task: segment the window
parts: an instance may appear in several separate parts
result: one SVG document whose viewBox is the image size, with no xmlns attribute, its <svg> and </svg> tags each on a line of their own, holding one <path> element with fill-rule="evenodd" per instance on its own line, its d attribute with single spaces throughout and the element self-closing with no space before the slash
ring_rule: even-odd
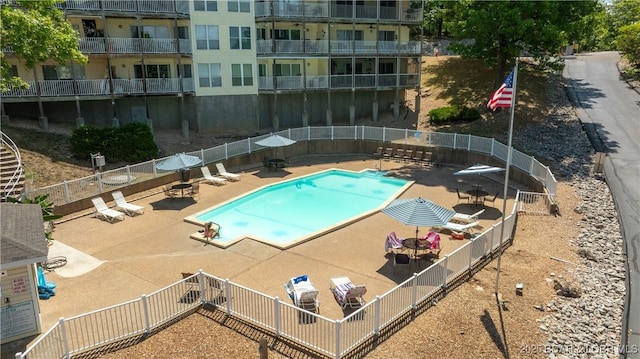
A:
<svg viewBox="0 0 640 359">
<path fill-rule="evenodd" d="M 208 49 L 212 50 L 215 49 L 219 49 L 219 30 L 217 25 L 196 25 L 196 43 L 197 49 Z"/>
<path fill-rule="evenodd" d="M 232 64 L 232 86 L 253 86 L 252 68 L 252 64 Z"/>
<path fill-rule="evenodd" d="M 147 25 L 143 26 L 131 26 L 131 38 L 148 38 L 165 39 L 169 39 L 169 34 L 168 27 L 164 26 L 150 26 Z"/>
<path fill-rule="evenodd" d="M 299 64 L 275 64 L 274 67 L 274 72 L 276 76 L 301 76 L 301 65 Z"/>
<path fill-rule="evenodd" d="M 198 64 L 199 87 L 222 87 L 221 64 L 217 63 L 213 63 L 209 64 Z"/>
<path fill-rule="evenodd" d="M 251 49 L 251 34 L 250 27 L 229 27 L 230 35 L 230 49 Z"/>
<path fill-rule="evenodd" d="M 274 33 L 275 35 L 275 39 L 282 40 L 300 40 L 301 38 L 301 34 L 300 30 L 277 29 L 276 29 Z"/>
<path fill-rule="evenodd" d="M 147 73 L 143 74 L 143 69 L 142 65 L 138 64 L 134 66 L 134 72 L 135 78 L 171 78 L 170 70 L 170 66 L 161 64 L 151 64 L 145 65 L 146 72 Z"/>
<path fill-rule="evenodd" d="M 19 77 L 18 74 L 18 72 L 17 65 L 10 65 L 10 66 L 8 69 L 8 70 L 7 74 L 9 78 L 14 77 Z"/>
<path fill-rule="evenodd" d="M 190 64 L 180 64 L 182 65 L 177 65 L 177 71 L 178 77 L 187 78 L 192 78 L 192 68 Z"/>
<path fill-rule="evenodd" d="M 177 38 L 180 39 L 189 39 L 189 27 L 185 26 L 177 26 L 174 31 L 177 35 Z"/>
<path fill-rule="evenodd" d="M 393 31 L 378 31 L 378 41 L 394 41 L 395 39 L 395 32 Z"/>
<path fill-rule="evenodd" d="M 69 80 L 74 79 L 74 72 L 75 74 L 75 79 L 84 79 L 84 67 L 77 65 L 72 69 L 71 66 L 59 65 L 42 65 L 42 69 L 44 80 Z"/>
<path fill-rule="evenodd" d="M 194 10 L 197 11 L 209 11 L 213 12 L 217 11 L 217 1 L 213 0 L 205 0 L 207 1 L 201 0 L 195 0 L 194 3 Z"/>
<path fill-rule="evenodd" d="M 248 0 L 229 0 L 228 3 L 228 11 L 231 12 L 238 12 L 249 13 L 250 11 L 250 1 Z"/>
</svg>

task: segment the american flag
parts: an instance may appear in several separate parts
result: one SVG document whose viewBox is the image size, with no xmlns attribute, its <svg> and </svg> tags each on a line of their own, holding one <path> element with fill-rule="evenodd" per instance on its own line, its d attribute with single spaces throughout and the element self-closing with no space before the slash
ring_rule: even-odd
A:
<svg viewBox="0 0 640 359">
<path fill-rule="evenodd" d="M 487 107 L 494 111 L 501 106 L 506 108 L 511 106 L 512 99 L 514 91 L 513 90 L 513 79 L 514 75 L 513 71 L 512 71 L 498 90 L 493 93 L 491 98 L 487 105 Z"/>
</svg>

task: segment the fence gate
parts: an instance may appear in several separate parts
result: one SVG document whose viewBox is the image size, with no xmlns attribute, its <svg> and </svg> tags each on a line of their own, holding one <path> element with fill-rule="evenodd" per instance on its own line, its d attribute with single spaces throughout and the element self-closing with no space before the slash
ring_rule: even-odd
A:
<svg viewBox="0 0 640 359">
<path fill-rule="evenodd" d="M 554 195 L 544 193 L 530 192 L 518 192 L 517 211 L 519 214 L 542 215 L 549 215 L 554 214 L 557 203 Z"/>
</svg>

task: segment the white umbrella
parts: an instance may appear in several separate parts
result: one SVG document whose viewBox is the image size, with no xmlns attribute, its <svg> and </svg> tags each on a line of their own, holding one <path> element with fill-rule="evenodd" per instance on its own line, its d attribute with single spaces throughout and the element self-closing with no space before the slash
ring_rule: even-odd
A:
<svg viewBox="0 0 640 359">
<path fill-rule="evenodd" d="M 180 153 L 172 156 L 156 164 L 156 168 L 160 170 L 169 171 L 176 171 L 192 167 L 202 163 L 202 159 L 195 156 L 184 154 L 186 153 Z"/>
<path fill-rule="evenodd" d="M 276 134 L 272 134 L 272 135 L 261 140 L 254 142 L 258 145 L 268 147 L 279 147 L 288 146 L 292 144 L 296 143 L 296 141 Z"/>
<path fill-rule="evenodd" d="M 491 173 L 503 171 L 505 170 L 504 168 L 491 166 L 480 164 L 476 164 L 476 165 L 466 168 L 466 169 L 455 172 L 454 175 L 459 175 L 480 174 Z"/>
<path fill-rule="evenodd" d="M 292 144 L 296 143 L 296 141 L 276 134 L 273 134 L 261 140 L 254 142 L 258 145 L 266 147 L 270 147 L 274 148 L 288 146 Z M 276 151 L 276 158 L 277 156 L 277 149 Z"/>
</svg>

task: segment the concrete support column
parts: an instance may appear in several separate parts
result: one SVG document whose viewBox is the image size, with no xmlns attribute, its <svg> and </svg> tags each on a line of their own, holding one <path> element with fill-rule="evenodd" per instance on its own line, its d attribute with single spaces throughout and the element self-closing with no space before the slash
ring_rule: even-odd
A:
<svg viewBox="0 0 640 359">
<path fill-rule="evenodd" d="M 302 115 L 302 127 L 306 127 L 309 126 L 309 116 L 308 112 L 304 111 Z"/>
<path fill-rule="evenodd" d="M 77 128 L 81 127 L 85 125 L 84 118 L 82 117 L 77 117 L 76 120 L 76 126 Z"/>
<path fill-rule="evenodd" d="M 273 118 L 273 131 L 279 131 L 280 122 L 279 119 L 279 115 L 277 114 L 275 114 Z"/>
<path fill-rule="evenodd" d="M 326 125 L 328 126 L 332 126 L 332 113 L 331 109 L 327 109 L 326 112 Z"/>
<path fill-rule="evenodd" d="M 112 120 L 112 127 L 117 128 L 121 127 L 120 126 L 120 123 L 118 118 L 117 117 L 113 117 Z"/>
<path fill-rule="evenodd" d="M 415 111 L 416 114 L 419 114 L 420 110 L 420 101 L 421 97 L 420 95 L 420 91 L 418 91 L 418 93 L 415 97 L 414 103 Z"/>
<path fill-rule="evenodd" d="M 182 135 L 188 142 L 189 139 L 189 122 L 187 121 L 181 121 L 181 125 Z"/>
<path fill-rule="evenodd" d="M 372 119 L 374 123 L 378 122 L 379 116 L 379 110 L 378 112 L 379 105 L 377 101 L 374 101 L 372 104 Z"/>
<path fill-rule="evenodd" d="M 48 118 L 45 116 L 40 116 L 38 120 L 39 122 L 39 126 L 43 131 L 48 132 L 49 131 Z"/>
<path fill-rule="evenodd" d="M 393 116 L 394 120 L 398 120 L 399 116 L 399 101 L 397 97 L 395 100 L 394 98 L 393 109 Z"/>
<path fill-rule="evenodd" d="M 355 109 L 356 111 L 355 105 L 350 105 L 349 109 L 350 121 L 350 126 L 354 126 L 356 121 L 355 120 Z"/>
</svg>

